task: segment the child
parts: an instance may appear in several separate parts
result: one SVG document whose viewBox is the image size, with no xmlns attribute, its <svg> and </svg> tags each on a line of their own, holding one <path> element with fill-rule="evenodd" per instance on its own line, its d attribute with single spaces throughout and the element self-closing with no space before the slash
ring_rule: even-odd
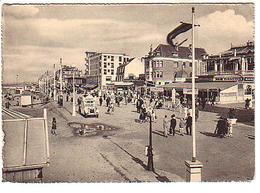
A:
<svg viewBox="0 0 260 193">
<path fill-rule="evenodd" d="M 57 135 L 56 128 L 57 130 L 56 125 L 56 119 L 57 118 L 53 117 L 52 125 L 51 134 L 53 135 Z"/>
<path fill-rule="evenodd" d="M 185 122 L 185 118 L 181 118 L 179 124 L 179 129 L 180 135 L 184 136 L 184 132 Z"/>
</svg>

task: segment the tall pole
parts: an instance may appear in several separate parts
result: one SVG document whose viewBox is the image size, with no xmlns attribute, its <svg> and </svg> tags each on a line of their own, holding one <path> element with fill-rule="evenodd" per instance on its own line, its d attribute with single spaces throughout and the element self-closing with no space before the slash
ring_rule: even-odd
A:
<svg viewBox="0 0 260 193">
<path fill-rule="evenodd" d="M 75 73 L 73 70 L 73 107 L 72 116 L 76 116 L 76 106 L 75 101 L 76 103 L 75 89 Z"/>
<path fill-rule="evenodd" d="M 50 94 L 48 93 L 49 91 L 49 79 L 48 81 L 49 76 L 48 78 L 49 74 L 47 70 L 46 77 L 46 95 Z"/>
<path fill-rule="evenodd" d="M 62 86 L 62 58 L 60 58 L 60 89 L 61 95 L 63 93 L 62 90 L 63 89 Z"/>
<path fill-rule="evenodd" d="M 56 101 L 56 74 L 55 63 L 54 65 L 54 75 L 53 73 L 54 79 L 54 83 L 53 84 L 54 88 L 53 93 L 54 101 Z"/>
<path fill-rule="evenodd" d="M 17 73 L 16 78 L 16 90 L 17 90 L 18 78 L 19 75 Z"/>
<path fill-rule="evenodd" d="M 195 123 L 195 107 L 196 109 L 195 102 L 195 39 L 194 29 L 195 25 L 194 23 L 195 17 L 195 9 L 193 6 L 192 11 L 192 162 L 196 162 L 196 143 L 195 128 L 196 130 Z"/>
</svg>

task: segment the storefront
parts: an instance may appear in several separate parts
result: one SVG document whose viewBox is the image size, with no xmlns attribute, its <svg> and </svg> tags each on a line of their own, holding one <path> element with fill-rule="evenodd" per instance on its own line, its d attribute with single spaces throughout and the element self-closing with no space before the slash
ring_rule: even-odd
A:
<svg viewBox="0 0 260 193">
<path fill-rule="evenodd" d="M 231 103 L 244 102 L 245 98 L 244 91 L 244 84 L 236 82 L 199 82 L 201 83 L 196 83 L 195 88 L 196 86 L 196 96 L 200 98 L 203 97 L 207 99 L 207 101 L 211 101 L 212 98 L 215 97 L 215 102 L 218 103 L 222 104 L 227 103 Z M 162 86 L 161 86 L 169 95 L 173 89 L 175 89 L 176 95 L 182 96 L 188 100 L 189 101 L 191 101 L 192 92 L 191 87 L 192 89 L 192 84 L 190 83 L 174 83 Z"/>
</svg>

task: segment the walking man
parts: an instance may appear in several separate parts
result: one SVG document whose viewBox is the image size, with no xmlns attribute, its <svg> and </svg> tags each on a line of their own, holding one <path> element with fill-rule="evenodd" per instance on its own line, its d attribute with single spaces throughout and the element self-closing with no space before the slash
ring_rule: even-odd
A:
<svg viewBox="0 0 260 193">
<path fill-rule="evenodd" d="M 175 136 L 175 132 L 176 122 L 175 114 L 174 113 L 171 117 L 170 126 L 170 134 L 169 135 L 173 134 L 171 135 Z"/>
<path fill-rule="evenodd" d="M 99 98 L 100 107 L 101 106 L 102 106 L 103 99 L 101 95 Z"/>
<path fill-rule="evenodd" d="M 192 129 L 192 118 L 190 114 L 190 113 L 187 114 L 186 123 L 186 131 L 187 135 L 191 135 Z"/>
</svg>

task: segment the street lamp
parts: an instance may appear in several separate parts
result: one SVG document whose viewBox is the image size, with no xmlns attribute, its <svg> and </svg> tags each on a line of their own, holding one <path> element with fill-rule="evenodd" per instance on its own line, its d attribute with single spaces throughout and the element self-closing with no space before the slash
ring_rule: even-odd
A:
<svg viewBox="0 0 260 193">
<path fill-rule="evenodd" d="M 62 58 L 60 58 L 60 91 L 62 95 L 63 93 L 63 92 L 62 89 L 63 91 L 62 84 Z"/>
<path fill-rule="evenodd" d="M 55 63 L 54 65 L 54 75 L 53 73 L 54 79 L 54 83 L 53 84 L 54 88 L 53 93 L 54 101 L 56 101 L 56 74 Z"/>
<path fill-rule="evenodd" d="M 150 171 L 154 171 L 153 160 L 153 154 L 152 150 L 153 152 L 152 143 L 152 117 L 150 113 L 149 118 L 150 123 L 149 130 L 149 143 L 147 151 L 148 161 L 147 170 Z"/>
<path fill-rule="evenodd" d="M 75 71 L 73 71 L 73 105 L 72 116 L 76 116 L 76 106 L 75 101 L 76 103 L 75 89 Z"/>
</svg>

